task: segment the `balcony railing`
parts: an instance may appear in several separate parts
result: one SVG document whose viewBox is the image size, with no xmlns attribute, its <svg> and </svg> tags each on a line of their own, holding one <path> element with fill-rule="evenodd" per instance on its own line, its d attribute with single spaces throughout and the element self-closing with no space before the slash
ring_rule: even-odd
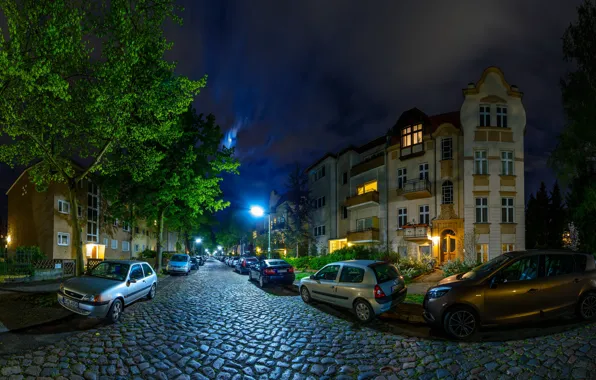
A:
<svg viewBox="0 0 596 380">
<path fill-rule="evenodd" d="M 423 179 L 416 179 L 407 181 L 401 189 L 398 189 L 398 194 L 402 195 L 408 200 L 432 197 L 431 188 L 431 184 L 428 178 Z"/>
<path fill-rule="evenodd" d="M 375 242 L 379 241 L 379 228 L 367 228 L 365 229 L 359 229 L 347 232 L 347 238 L 348 242 L 356 243 Z"/>
<path fill-rule="evenodd" d="M 403 239 L 413 241 L 428 240 L 429 239 L 430 227 L 426 225 L 412 225 L 403 227 Z"/>
<path fill-rule="evenodd" d="M 356 207 L 365 205 L 370 204 L 374 204 L 379 205 L 379 191 L 370 191 L 365 193 L 352 196 L 345 201 L 345 205 L 347 209 L 351 209 Z"/>
</svg>

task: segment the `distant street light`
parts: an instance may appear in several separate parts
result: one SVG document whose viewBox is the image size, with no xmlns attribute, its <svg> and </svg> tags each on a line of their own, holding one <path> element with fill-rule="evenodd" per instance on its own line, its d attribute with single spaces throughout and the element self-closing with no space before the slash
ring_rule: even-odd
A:
<svg viewBox="0 0 596 380">
<path fill-rule="evenodd" d="M 195 243 L 195 250 L 197 254 L 198 252 L 197 245 L 201 244 L 202 240 L 201 238 L 196 238 Z"/>
<path fill-rule="evenodd" d="M 198 238 L 194 241 L 198 244 L 200 244 L 202 241 L 202 239 L 200 238 Z"/>
<path fill-rule="evenodd" d="M 217 247 L 219 251 L 220 250 L 221 251 L 222 250 L 222 246 L 221 245 Z"/>
<path fill-rule="evenodd" d="M 267 212 L 268 218 L 268 258 L 271 258 L 271 214 Z M 262 217 L 265 213 L 264 209 L 262 207 L 258 206 L 253 206 L 250 208 L 250 212 L 253 216 L 258 217 Z"/>
</svg>

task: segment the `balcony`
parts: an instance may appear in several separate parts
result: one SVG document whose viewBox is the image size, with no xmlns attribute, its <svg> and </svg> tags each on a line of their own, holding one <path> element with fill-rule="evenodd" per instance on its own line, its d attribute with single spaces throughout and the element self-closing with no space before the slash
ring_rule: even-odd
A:
<svg viewBox="0 0 596 380">
<path fill-rule="evenodd" d="M 385 164 L 385 159 L 384 155 L 380 155 L 355 165 L 351 169 L 350 173 L 351 177 L 358 175 L 365 172 L 376 168 L 381 166 Z"/>
<path fill-rule="evenodd" d="M 404 187 L 398 190 L 398 195 L 403 195 L 406 199 L 411 200 L 431 197 L 431 185 L 430 181 L 426 178 L 422 179 L 410 180 L 405 183 Z"/>
<path fill-rule="evenodd" d="M 349 198 L 345 201 L 345 207 L 349 210 L 358 207 L 369 205 L 379 205 L 379 191 L 370 191 L 363 194 L 356 195 Z"/>
<path fill-rule="evenodd" d="M 426 225 L 410 225 L 403 227 L 403 239 L 407 241 L 426 241 L 430 239 L 430 227 Z"/>
<path fill-rule="evenodd" d="M 368 228 L 362 229 L 347 232 L 347 241 L 350 243 L 364 243 L 379 242 L 379 228 Z"/>
</svg>

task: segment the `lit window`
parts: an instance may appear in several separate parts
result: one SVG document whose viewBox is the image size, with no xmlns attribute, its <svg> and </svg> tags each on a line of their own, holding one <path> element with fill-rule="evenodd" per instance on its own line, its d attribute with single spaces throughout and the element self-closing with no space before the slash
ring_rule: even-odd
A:
<svg viewBox="0 0 596 380">
<path fill-rule="evenodd" d="M 419 223 L 428 225 L 430 222 L 430 220 L 429 205 L 423 205 L 419 206 Z"/>
<path fill-rule="evenodd" d="M 502 223 L 513 223 L 514 221 L 514 198 L 507 197 L 509 198 L 502 198 Z"/>
<path fill-rule="evenodd" d="M 397 171 L 397 188 L 399 189 L 403 189 L 405 186 L 407 179 L 407 169 L 405 168 L 399 168 Z"/>
<path fill-rule="evenodd" d="M 502 244 L 502 253 L 512 252 L 515 251 L 515 248 L 514 244 Z"/>
<path fill-rule="evenodd" d="M 67 246 L 69 245 L 70 235 L 67 233 L 58 232 L 57 237 L 57 245 L 62 246 Z"/>
<path fill-rule="evenodd" d="M 428 163 L 421 163 L 423 164 L 419 164 L 419 180 L 428 179 L 429 173 L 429 167 Z"/>
<path fill-rule="evenodd" d="M 410 146 L 420 144 L 422 143 L 422 126 L 423 125 L 419 124 L 414 126 L 410 126 L 402 129 L 401 134 L 402 134 L 401 141 L 401 148 L 409 147 Z"/>
<path fill-rule="evenodd" d="M 58 211 L 61 213 L 68 214 L 70 211 L 70 203 L 66 201 L 62 200 L 58 200 Z"/>
<path fill-rule="evenodd" d="M 399 208 L 398 211 L 398 228 L 400 228 L 400 229 L 407 224 L 407 208 Z"/>
<path fill-rule="evenodd" d="M 497 127 L 507 128 L 508 127 L 507 118 L 507 106 L 505 105 L 497 105 L 496 109 Z"/>
<path fill-rule="evenodd" d="M 442 185 L 442 204 L 453 204 L 453 185 L 451 181 L 445 181 Z"/>
<path fill-rule="evenodd" d="M 490 105 L 488 104 L 481 104 L 479 107 L 479 126 L 490 126 L 491 121 L 490 118 Z"/>
<path fill-rule="evenodd" d="M 372 181 L 365 184 L 358 186 L 357 191 L 358 195 L 374 191 L 378 191 L 378 185 L 377 181 Z"/>
<path fill-rule="evenodd" d="M 480 175 L 484 175 L 488 174 L 488 167 L 487 152 L 484 150 L 480 151 L 475 151 L 474 154 L 475 154 L 474 159 L 475 164 L 474 173 Z"/>
<path fill-rule="evenodd" d="M 488 198 L 476 198 L 475 203 L 475 207 L 476 215 L 475 222 L 478 223 L 488 223 Z"/>
<path fill-rule="evenodd" d="M 476 256 L 477 262 L 484 262 L 488 261 L 489 253 L 488 244 L 477 244 L 476 247 Z"/>
<path fill-rule="evenodd" d="M 453 155 L 452 152 L 452 138 L 450 137 L 445 137 L 447 138 L 442 138 L 441 143 L 441 159 L 444 160 L 451 160 Z"/>
<path fill-rule="evenodd" d="M 502 152 L 501 152 L 502 174 L 505 175 L 513 175 L 514 163 L 513 156 L 513 152 L 509 151 L 504 151 Z"/>
</svg>

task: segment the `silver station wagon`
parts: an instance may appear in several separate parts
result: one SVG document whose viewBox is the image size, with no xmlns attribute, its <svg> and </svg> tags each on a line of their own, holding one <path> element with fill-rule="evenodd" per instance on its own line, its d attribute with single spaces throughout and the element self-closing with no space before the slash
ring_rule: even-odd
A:
<svg viewBox="0 0 596 380">
<path fill-rule="evenodd" d="M 100 263 L 84 276 L 70 279 L 61 284 L 57 295 L 59 304 L 71 311 L 86 316 L 104 318 L 111 323 L 117 322 L 122 314 L 124 307 L 143 297 L 153 299 L 156 293 L 157 277 L 153 268 L 147 262 L 117 260 L 108 260 Z"/>
<path fill-rule="evenodd" d="M 359 320 L 363 322 L 369 322 L 379 314 L 386 312 L 394 308 L 405 299 L 408 291 L 403 278 L 396 267 L 385 262 L 369 260 L 352 260 L 329 264 L 308 278 L 303 278 L 300 283 L 300 295 L 305 303 L 309 303 L 313 300 L 321 301 L 342 307 L 352 309 Z"/>
</svg>

